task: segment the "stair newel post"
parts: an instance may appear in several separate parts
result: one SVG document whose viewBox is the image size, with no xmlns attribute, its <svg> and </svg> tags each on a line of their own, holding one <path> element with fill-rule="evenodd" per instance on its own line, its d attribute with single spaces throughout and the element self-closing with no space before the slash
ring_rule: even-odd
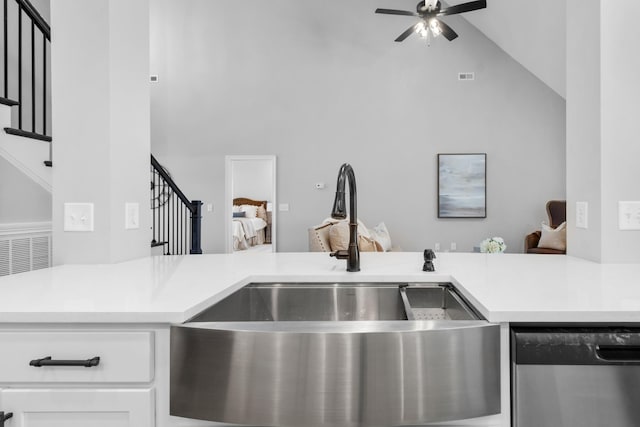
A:
<svg viewBox="0 0 640 427">
<path fill-rule="evenodd" d="M 191 245 L 190 254 L 202 254 L 201 243 L 201 233 L 202 205 L 202 201 L 198 200 L 192 201 L 191 228 Z"/>
</svg>

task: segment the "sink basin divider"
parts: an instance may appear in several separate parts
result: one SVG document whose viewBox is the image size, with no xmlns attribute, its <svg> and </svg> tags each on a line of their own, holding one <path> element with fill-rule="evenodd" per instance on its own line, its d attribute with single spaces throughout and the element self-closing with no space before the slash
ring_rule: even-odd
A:
<svg viewBox="0 0 640 427">
<path fill-rule="evenodd" d="M 402 284 L 404 285 L 400 285 L 399 290 L 403 303 L 405 311 L 407 318 L 407 320 L 416 320 L 416 318 L 410 304 L 408 297 L 406 293 L 406 288 L 409 284 Z"/>
</svg>

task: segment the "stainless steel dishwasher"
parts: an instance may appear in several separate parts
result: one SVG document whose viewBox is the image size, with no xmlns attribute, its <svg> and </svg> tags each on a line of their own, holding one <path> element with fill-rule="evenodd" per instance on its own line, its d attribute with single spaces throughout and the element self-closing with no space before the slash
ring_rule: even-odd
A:
<svg viewBox="0 0 640 427">
<path fill-rule="evenodd" d="M 513 422 L 514 427 L 640 427 L 640 328 L 606 327 L 574 328 L 555 327 L 551 328 L 512 328 Z"/>
</svg>

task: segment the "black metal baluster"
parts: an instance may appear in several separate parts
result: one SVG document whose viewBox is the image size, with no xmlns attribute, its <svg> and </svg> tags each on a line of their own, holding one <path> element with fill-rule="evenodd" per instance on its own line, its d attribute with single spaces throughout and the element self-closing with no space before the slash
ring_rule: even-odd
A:
<svg viewBox="0 0 640 427">
<path fill-rule="evenodd" d="M 184 243 L 184 226 L 183 228 L 184 220 L 184 202 L 181 206 L 181 213 L 180 232 L 180 242 L 182 254 L 185 254 Z"/>
<path fill-rule="evenodd" d="M 188 221 L 188 209 L 185 205 L 184 210 L 183 229 L 184 237 L 183 235 L 184 245 L 184 250 L 185 254 L 188 254 L 188 247 L 189 249 L 188 242 L 188 227 L 187 229 Z"/>
<path fill-rule="evenodd" d="M 47 65 L 46 67 L 47 59 L 47 55 L 46 44 L 47 40 L 45 35 L 46 34 L 42 33 L 43 41 L 43 90 L 42 94 L 43 110 L 43 135 L 47 135 Z"/>
<path fill-rule="evenodd" d="M 176 255 L 175 246 L 175 228 L 173 224 L 173 223 L 175 219 L 175 213 L 172 213 L 171 210 L 175 210 L 175 200 L 176 199 L 172 200 L 172 205 L 173 205 L 170 210 L 170 215 L 171 215 L 170 219 L 171 229 L 171 237 L 170 242 L 171 240 L 172 251 L 174 255 Z"/>
<path fill-rule="evenodd" d="M 35 77 L 35 24 L 33 20 L 31 22 L 31 78 L 31 85 L 32 119 L 32 132 L 36 133 L 36 100 Z"/>
<path fill-rule="evenodd" d="M 168 210 L 170 200 L 168 197 L 164 205 L 164 219 L 166 227 L 166 233 L 164 241 L 167 243 L 167 255 L 170 255 L 169 234 L 170 235 L 169 231 Z"/>
<path fill-rule="evenodd" d="M 173 253 L 177 255 L 176 246 L 176 216 L 177 198 L 176 196 L 173 200 L 173 219 L 172 223 L 173 241 L 172 240 L 173 246 Z"/>
<path fill-rule="evenodd" d="M 153 186 L 152 188 L 153 192 L 151 204 L 153 209 L 152 214 L 153 227 L 152 228 L 152 240 L 156 242 L 157 244 L 156 235 L 156 221 L 157 209 L 155 209 L 156 197 L 156 175 L 155 170 L 152 165 Z"/>
<path fill-rule="evenodd" d="M 3 17 L 4 25 L 3 30 L 4 62 L 3 66 L 4 72 L 4 97 L 8 99 L 8 19 L 7 12 L 8 14 L 7 0 L 4 0 L 3 9 Z"/>
<path fill-rule="evenodd" d="M 19 112 L 18 117 L 18 129 L 22 129 L 22 7 L 20 3 L 18 3 L 18 101 L 19 103 L 18 108 Z"/>
<path fill-rule="evenodd" d="M 185 210 L 184 202 L 181 206 L 181 220 L 180 224 L 181 238 L 180 242 L 181 246 L 182 253 L 186 255 L 186 251 L 184 241 L 184 218 Z"/>
</svg>

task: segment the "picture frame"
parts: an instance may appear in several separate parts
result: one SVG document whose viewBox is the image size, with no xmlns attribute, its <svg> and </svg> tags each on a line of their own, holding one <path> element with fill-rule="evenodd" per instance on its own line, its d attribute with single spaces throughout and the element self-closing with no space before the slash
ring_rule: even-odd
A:
<svg viewBox="0 0 640 427">
<path fill-rule="evenodd" d="M 440 153 L 438 157 L 438 218 L 486 218 L 486 185 L 487 157 L 486 153 Z"/>
</svg>

